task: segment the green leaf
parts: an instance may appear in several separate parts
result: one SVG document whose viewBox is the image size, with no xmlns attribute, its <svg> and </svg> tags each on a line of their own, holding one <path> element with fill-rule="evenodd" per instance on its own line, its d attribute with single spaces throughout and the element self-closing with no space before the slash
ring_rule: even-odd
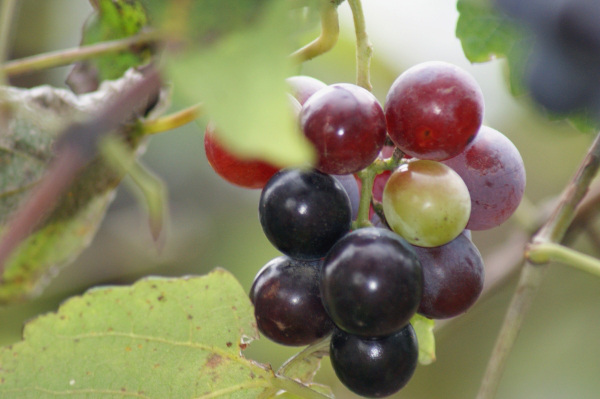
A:
<svg viewBox="0 0 600 399">
<path fill-rule="evenodd" d="M 104 105 L 112 101 L 126 88 L 141 78 L 140 74 L 131 71 L 118 81 L 106 81 L 98 92 L 77 96 L 68 91 L 44 86 L 28 90 L 6 87 L 0 88 L 0 96 L 10 111 L 7 126 L 0 134 L 0 235 L 6 233 L 7 222 L 19 205 L 30 193 L 44 176 L 48 164 L 53 157 L 52 146 L 59 135 L 68 124 L 85 120 L 96 114 Z M 108 167 L 102 159 L 97 158 L 84 168 L 79 176 L 46 219 L 15 251 L 7 262 L 0 283 L 0 304 L 21 301 L 38 294 L 52 276 L 56 275 L 57 271 L 71 261 L 90 243 L 103 217 L 123 174 Z M 129 139 L 129 143 L 134 147 L 140 143 L 137 128 L 133 125 L 118 132 Z"/>
<path fill-rule="evenodd" d="M 83 30 L 82 45 L 86 45 L 129 37 L 139 32 L 150 23 L 145 10 L 139 1 L 133 0 L 91 0 L 95 10 L 94 14 L 86 24 Z M 127 69 L 146 63 L 150 60 L 151 52 L 146 46 L 138 49 L 98 57 L 90 61 L 98 73 L 98 81 L 117 79 L 122 76 Z"/>
<path fill-rule="evenodd" d="M 250 26 L 229 34 L 207 48 L 193 47 L 182 53 L 175 54 L 168 60 L 167 72 L 174 85 L 174 95 L 193 103 L 202 101 L 208 115 L 216 124 L 222 140 L 233 151 L 242 156 L 264 159 L 281 166 L 304 164 L 311 161 L 314 155 L 313 148 L 297 128 L 286 93 L 285 78 L 293 74 L 293 69 L 287 55 L 291 52 L 286 24 L 289 10 L 286 2 L 267 2 L 258 20 Z"/>
<path fill-rule="evenodd" d="M 456 36 L 460 39 L 464 53 L 471 62 L 480 63 L 503 57 L 507 59 L 509 74 L 509 84 L 511 92 L 514 96 L 520 96 L 527 93 L 523 80 L 526 62 L 533 41 L 530 33 L 524 28 L 495 9 L 491 0 L 458 0 L 457 5 L 459 16 L 456 27 Z M 540 109 L 542 113 L 546 115 L 548 119 L 554 120 L 566 118 L 574 127 L 583 132 L 597 132 L 599 124 L 584 114 L 578 113 L 567 115 L 555 115 Z"/>
<path fill-rule="evenodd" d="M 423 365 L 428 365 L 434 362 L 436 358 L 435 353 L 435 339 L 433 331 L 435 323 L 434 321 L 418 314 L 415 314 L 411 320 L 411 323 L 417 336 L 419 348 L 419 363 Z"/>
<path fill-rule="evenodd" d="M 125 398 L 129 397 L 165 399 L 208 398 L 256 398 L 271 387 L 273 372 L 267 367 L 246 359 L 240 354 L 250 341 L 257 338 L 252 308 L 246 293 L 232 275 L 223 270 L 216 270 L 206 276 L 169 279 L 165 278 L 147 278 L 131 286 L 98 288 L 66 301 L 57 312 L 39 317 L 26 325 L 22 342 L 0 349 L 0 398 Z"/>
</svg>

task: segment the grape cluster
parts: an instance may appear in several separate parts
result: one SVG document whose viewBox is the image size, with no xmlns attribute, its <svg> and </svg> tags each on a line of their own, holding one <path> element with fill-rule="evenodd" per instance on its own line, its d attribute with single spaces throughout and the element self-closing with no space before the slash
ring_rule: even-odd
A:
<svg viewBox="0 0 600 399">
<path fill-rule="evenodd" d="M 497 6 L 528 29 L 534 39 L 527 64 L 525 82 L 535 100 L 549 110 L 559 114 L 580 111 L 586 112 L 598 121 L 600 120 L 600 24 L 600 3 L 596 0 L 495 0 Z"/>
<path fill-rule="evenodd" d="M 272 172 L 273 167 L 254 160 L 240 161 L 245 181 L 237 184 L 254 187 L 268 175 L 259 199 L 259 219 L 266 237 L 283 254 L 265 265 L 256 275 L 250 291 L 258 328 L 263 335 L 280 344 L 300 346 L 310 344 L 330 334 L 330 357 L 332 365 L 341 382 L 357 394 L 369 397 L 385 397 L 401 389 L 415 372 L 418 358 L 418 341 L 410 321 L 416 313 L 435 319 L 453 317 L 465 312 L 475 302 L 482 290 L 484 271 L 481 255 L 471 240 L 470 230 L 482 230 L 498 226 L 514 212 L 523 194 L 525 179 L 523 162 L 516 148 L 504 135 L 482 124 L 484 106 L 481 91 L 472 77 L 455 66 L 440 62 L 419 64 L 400 75 L 389 90 L 384 109 L 369 91 L 351 84 L 328 85 L 309 77 L 299 76 L 289 79 L 291 93 L 301 105 L 298 121 L 301 130 L 314 145 L 317 155 L 315 168 L 288 168 Z M 369 228 L 356 224 L 361 182 L 354 175 L 371 165 L 380 167 L 370 195 L 373 206 Z M 238 170 L 236 166 L 218 167 L 219 160 L 209 159 L 219 174 Z M 214 145 L 215 139 L 209 127 L 206 137 L 207 153 Z"/>
</svg>

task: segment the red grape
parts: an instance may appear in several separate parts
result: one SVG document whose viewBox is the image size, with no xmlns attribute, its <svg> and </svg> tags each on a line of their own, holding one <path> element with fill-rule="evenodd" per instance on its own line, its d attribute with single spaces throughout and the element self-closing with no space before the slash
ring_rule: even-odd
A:
<svg viewBox="0 0 600 399">
<path fill-rule="evenodd" d="M 388 133 L 393 142 L 405 153 L 415 158 L 439 161 L 447 159 L 459 154 L 475 136 L 481 126 L 484 108 L 483 95 L 475 79 L 459 67 L 443 62 L 427 62 L 415 66 L 407 70 L 396 79 L 387 95 L 385 111 Z"/>
<path fill-rule="evenodd" d="M 453 317 L 465 312 L 473 305 L 482 291 L 484 279 L 484 266 L 480 253 L 464 232 L 452 241 L 442 246 L 430 248 L 413 247 L 423 268 L 423 293 L 418 312 L 429 318 L 437 319 Z"/>
<path fill-rule="evenodd" d="M 470 192 L 471 200 L 471 214 L 466 228 L 474 230 L 484 230 L 498 226 L 512 215 L 521 201 L 525 188 L 526 178 L 524 164 L 518 150 L 508 138 L 496 130 L 483 126 L 473 142 L 459 155 L 443 162 L 455 170 L 462 178 Z"/>
<path fill-rule="evenodd" d="M 225 180 L 235 185 L 253 189 L 262 188 L 268 181 L 279 169 L 279 168 L 261 160 L 249 159 L 243 159 L 229 152 L 219 141 L 214 128 L 212 124 L 208 124 L 205 131 L 204 142 L 205 152 L 209 163 L 215 172 Z"/>
<path fill-rule="evenodd" d="M 324 173 L 333 174 L 348 174 L 356 172 L 370 165 L 377 157 L 384 144 L 386 136 L 385 119 L 382 107 L 374 96 L 364 88 L 351 84 L 336 84 L 320 90 L 309 98 L 304 104 L 300 116 L 300 123 L 305 135 L 315 146 L 318 156 L 317 169 Z"/>
</svg>

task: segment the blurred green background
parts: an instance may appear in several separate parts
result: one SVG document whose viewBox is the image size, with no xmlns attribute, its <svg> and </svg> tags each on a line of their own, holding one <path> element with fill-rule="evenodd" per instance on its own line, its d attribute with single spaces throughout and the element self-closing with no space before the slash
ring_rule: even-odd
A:
<svg viewBox="0 0 600 399">
<path fill-rule="evenodd" d="M 19 340 L 23 322 L 40 313 L 54 310 L 63 299 L 96 285 L 129 283 L 148 274 L 175 276 L 204 273 L 216 267 L 223 267 L 233 272 L 247 290 L 260 267 L 278 254 L 263 236 L 257 217 L 258 191 L 248 191 L 228 185 L 213 173 L 205 159 L 202 142 L 204 121 L 152 138 L 143 160 L 169 187 L 171 218 L 165 247 L 160 250 L 152 242 L 143 212 L 126 186 L 121 188 L 93 244 L 49 286 L 43 297 L 29 304 L 0 309 L 0 344 L 7 344 Z M 407 67 L 426 60 L 443 60 L 455 63 L 471 72 L 482 86 L 486 102 L 486 123 L 506 134 L 518 147 L 524 159 L 528 176 L 526 196 L 533 204 L 540 205 L 556 196 L 574 172 L 593 137 L 577 132 L 565 123 L 545 121 L 525 99 L 514 100 L 507 92 L 504 62 L 496 61 L 483 65 L 469 65 L 453 32 L 457 16 L 454 2 L 445 0 L 364 0 L 368 31 L 375 49 L 372 73 L 374 93 L 382 103 L 393 80 Z M 502 380 L 498 397 L 508 399 L 599 398 L 600 392 L 600 279 L 559 265 L 552 265 L 524 325 Z M 443 327 L 437 334 L 437 361 L 429 366 L 419 366 L 413 379 L 396 398 L 473 398 L 476 392 L 505 310 L 516 285 L 514 276 L 491 294 L 481 299 L 472 310 Z M 80 28 L 92 9 L 86 0 L 22 0 L 11 56 L 15 58 L 78 45 Z M 302 72 L 329 83 L 354 81 L 354 41 L 348 4 L 341 4 L 342 36 L 334 51 L 303 65 Z M 520 226 L 514 218 L 493 231 L 472 234 L 486 261 L 503 246 L 507 257 L 524 249 L 518 246 L 506 247 L 505 243 L 515 236 Z M 277 367 L 297 350 L 272 344 L 263 339 L 253 344 L 246 352 L 247 356 Z M 14 79 L 12 84 L 27 87 L 46 83 L 61 87 L 69 68 L 58 68 L 44 73 Z M 332 386 L 338 398 L 356 398 L 338 383 L 326 358 L 317 380 Z M 597 255 L 600 248 L 585 236 L 576 241 L 576 248 Z M 311 29 L 304 39 L 309 40 L 319 32 Z M 523 217 L 531 217 L 530 212 L 523 210 Z"/>
</svg>

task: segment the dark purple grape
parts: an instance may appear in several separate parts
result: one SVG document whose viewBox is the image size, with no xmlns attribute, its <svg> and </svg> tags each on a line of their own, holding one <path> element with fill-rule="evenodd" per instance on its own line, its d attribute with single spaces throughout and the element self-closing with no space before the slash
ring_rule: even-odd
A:
<svg viewBox="0 0 600 399">
<path fill-rule="evenodd" d="M 285 256 L 281 256 L 270 261 L 259 271 L 255 278 L 250 291 L 250 298 L 254 305 L 257 325 L 259 331 L 270 339 L 283 345 L 298 346 L 307 345 L 328 334 L 333 329 L 333 324 L 322 305 L 319 288 L 320 276 L 320 261 L 304 261 L 294 260 Z"/>
<path fill-rule="evenodd" d="M 483 125 L 474 141 L 459 155 L 443 162 L 457 172 L 466 184 L 471 198 L 471 213 L 466 228 L 473 230 L 484 230 L 498 226 L 512 215 L 521 201 L 525 188 L 526 178 L 524 164 L 518 150 L 510 140 L 500 132 Z"/>
<path fill-rule="evenodd" d="M 332 366 L 339 379 L 348 389 L 361 396 L 380 398 L 394 394 L 406 385 L 412 376 L 416 368 L 418 359 L 418 345 L 416 336 L 412 326 L 409 324 L 400 331 L 392 335 L 377 339 L 361 338 L 336 329 L 332 335 L 330 347 L 330 358 Z"/>
<path fill-rule="evenodd" d="M 407 324 L 418 308 L 422 293 L 422 273 L 421 266 L 412 247 L 403 239 L 391 231 L 373 227 L 358 229 L 346 235 L 333 246 L 325 258 L 323 264 L 321 286 L 322 298 L 326 309 L 335 324 L 341 329 L 353 334 L 369 337 L 385 336 L 398 331 Z"/>
<path fill-rule="evenodd" d="M 357 216 L 360 198 L 360 192 L 357 180 L 352 173 L 348 175 L 333 175 L 333 177 L 341 183 L 349 197 L 351 205 L 352 213 L 352 220 L 355 220 Z"/>
<path fill-rule="evenodd" d="M 526 29 L 533 38 L 533 43 L 526 65 L 525 82 L 534 100 L 550 111 L 559 114 L 565 114 L 582 111 L 597 119 L 600 118 L 600 108 L 598 102 L 600 91 L 597 83 L 600 79 L 600 13 L 600 3 L 596 0 L 496 0 L 497 7 L 511 16 Z"/>
<path fill-rule="evenodd" d="M 327 87 L 327 84 L 315 78 L 309 76 L 301 75 L 288 77 L 286 80 L 291 90 L 292 95 L 296 98 L 301 105 L 305 103 L 308 98 L 321 89 Z"/>
<path fill-rule="evenodd" d="M 283 253 L 293 258 L 304 259 L 315 259 L 322 258 L 336 241 L 349 231 L 351 224 L 351 208 L 350 201 L 342 185 L 331 176 L 313 170 L 291 169 L 285 169 L 273 175 L 262 191 L 259 203 L 259 217 L 264 233 L 273 245 Z"/>
<path fill-rule="evenodd" d="M 386 136 L 385 118 L 382 107 L 374 96 L 364 88 L 351 84 L 335 84 L 320 90 L 309 98 L 303 106 L 300 116 L 300 124 L 305 135 L 315 146 L 318 158 L 316 168 L 324 173 L 333 174 L 349 174 L 354 173 L 370 165 L 377 157 L 384 144 Z"/>
<path fill-rule="evenodd" d="M 484 267 L 483 260 L 478 250 L 464 232 L 450 243 L 437 247 L 428 248 L 418 247 L 413 247 L 423 268 L 423 293 L 418 312 L 428 318 L 439 319 L 454 317 L 467 311 L 475 302 L 482 291 L 484 280 Z"/>
</svg>

